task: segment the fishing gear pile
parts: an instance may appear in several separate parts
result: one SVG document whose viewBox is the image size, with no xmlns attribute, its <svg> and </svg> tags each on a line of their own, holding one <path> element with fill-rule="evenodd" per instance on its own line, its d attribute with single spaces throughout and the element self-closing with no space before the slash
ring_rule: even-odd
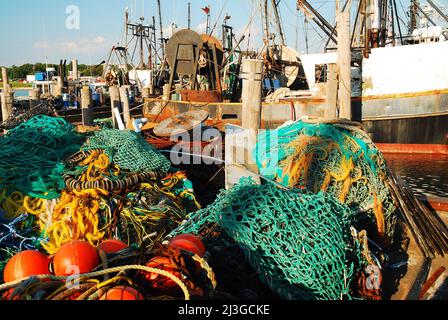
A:
<svg viewBox="0 0 448 320">
<path fill-rule="evenodd" d="M 26 195 L 47 199 L 53 199 L 59 197 L 61 191 L 64 187 L 62 176 L 65 168 L 63 160 L 80 149 L 83 138 L 74 131 L 74 127 L 63 119 L 39 115 L 9 131 L 5 136 L 0 139 L 0 190 L 17 190 Z"/>
<path fill-rule="evenodd" d="M 0 165 L 0 241 L 2 248 L 0 255 L 0 272 L 5 274 L 5 283 L 0 288 L 15 288 L 5 293 L 5 299 L 73 299 L 72 292 L 84 299 L 99 299 L 106 288 L 125 287 L 139 288 L 142 297 L 179 297 L 179 289 L 186 299 L 192 294 L 203 294 L 194 278 L 206 262 L 190 253 L 186 255 L 181 249 L 161 246 L 161 240 L 183 221 L 188 211 L 196 211 L 200 207 L 195 197 L 192 185 L 184 173 L 171 167 L 170 161 L 135 133 L 111 129 L 83 134 L 76 133 L 72 125 L 61 119 L 39 115 L 13 129 L 5 136 L 0 138 L 2 167 Z M 64 280 L 72 273 L 65 270 L 73 267 L 75 274 L 82 274 L 82 287 L 90 292 L 67 287 Z M 58 265 L 66 258 L 58 259 L 62 251 L 77 261 L 65 266 Z M 110 258 L 106 254 L 125 249 L 121 255 Z M 213 272 L 205 266 L 205 275 L 211 276 Z M 103 277 L 113 273 L 117 276 L 109 280 Z M 114 262 L 114 269 L 108 269 L 108 264 Z M 37 275 L 23 282 L 18 280 Z M 95 271 L 100 272 L 86 276 L 84 274 Z M 129 290 L 123 289 L 121 293 L 127 295 Z M 46 274 L 50 281 L 42 281 Z"/>
<path fill-rule="evenodd" d="M 350 228 L 354 217 L 350 208 L 328 194 L 323 193 L 313 194 L 304 193 L 298 190 L 283 190 L 272 184 L 256 185 L 251 179 L 242 178 L 239 183 L 227 191 L 222 191 L 213 205 L 189 215 L 185 223 L 175 230 L 172 235 L 187 233 L 201 233 L 203 229 L 217 223 L 242 249 L 263 282 L 284 299 L 351 299 L 350 285 L 358 269 L 364 263 L 358 242 L 353 239 Z"/>
<path fill-rule="evenodd" d="M 303 188 L 314 193 L 325 192 L 334 196 L 341 202 L 346 204 L 354 210 L 358 211 L 356 225 L 358 229 L 366 229 L 371 234 L 387 240 L 392 240 L 395 224 L 397 219 L 396 210 L 390 190 L 386 182 L 387 178 L 387 167 L 384 158 L 366 133 L 361 129 L 357 123 L 341 120 L 325 123 L 302 120 L 294 122 L 283 126 L 275 130 L 260 133 L 254 154 L 260 173 L 264 176 L 275 181 L 288 188 Z"/>
<path fill-rule="evenodd" d="M 153 147 L 135 132 L 110 129 L 102 129 L 104 130 L 94 132 L 93 136 L 91 136 L 83 147 L 86 150 L 99 148 L 104 149 L 112 161 L 121 168 L 127 170 L 135 172 L 152 171 L 157 171 L 166 173 L 172 165 L 167 158 L 162 155 Z"/>
<path fill-rule="evenodd" d="M 9 130 L 14 128 L 23 123 L 39 115 L 46 116 L 56 117 L 57 113 L 53 106 L 47 101 L 43 101 L 36 106 L 13 106 L 12 111 L 9 117 L 4 121 L 0 123 L 0 128 Z"/>
</svg>

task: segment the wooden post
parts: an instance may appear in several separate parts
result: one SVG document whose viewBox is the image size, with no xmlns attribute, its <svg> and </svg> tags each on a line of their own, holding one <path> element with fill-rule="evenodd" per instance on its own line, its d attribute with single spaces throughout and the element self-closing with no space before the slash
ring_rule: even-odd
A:
<svg viewBox="0 0 448 320">
<path fill-rule="evenodd" d="M 2 75 L 3 89 L 7 88 L 8 84 L 9 86 L 9 81 L 8 77 L 7 68 L 3 67 L 2 68 Z"/>
<path fill-rule="evenodd" d="M 105 103 L 104 99 L 104 95 L 102 91 L 100 91 L 99 94 L 100 98 L 99 99 L 100 106 L 103 106 Z"/>
<path fill-rule="evenodd" d="M 61 76 L 60 75 L 57 79 L 57 83 L 55 87 L 54 93 L 53 95 L 57 97 L 62 96 L 64 84 L 63 86 L 63 80 Z"/>
<path fill-rule="evenodd" d="M 163 87 L 163 99 L 168 101 L 169 100 L 171 99 L 171 86 L 169 84 L 165 84 Z"/>
<path fill-rule="evenodd" d="M 128 126 L 130 121 L 131 121 L 130 111 L 129 102 L 128 90 L 125 86 L 121 86 L 119 90 L 120 94 L 121 104 L 123 113 L 123 117 L 126 128 Z"/>
<path fill-rule="evenodd" d="M 31 109 L 32 108 L 36 106 L 40 103 L 40 89 L 38 88 L 34 88 L 29 91 L 30 105 Z"/>
<path fill-rule="evenodd" d="M 338 78 L 337 65 L 333 63 L 328 65 L 327 73 L 326 96 L 326 105 L 324 117 L 326 119 L 333 119 L 337 117 L 337 104 L 338 82 Z"/>
<path fill-rule="evenodd" d="M 53 96 L 56 97 L 62 96 L 62 87 L 59 82 L 59 81 L 54 85 L 53 89 L 54 88 L 53 92 Z"/>
<path fill-rule="evenodd" d="M 254 135 L 258 134 L 258 129 L 260 128 L 261 116 L 261 106 L 262 84 L 262 70 L 263 60 L 247 59 L 243 61 L 242 68 L 242 76 L 243 81 L 242 96 L 242 127 L 246 129 L 252 129 Z"/>
<path fill-rule="evenodd" d="M 247 59 L 242 62 L 241 77 L 243 79 L 242 92 L 242 127 L 238 128 L 234 126 L 226 126 L 226 131 L 225 142 L 226 148 L 225 152 L 226 158 L 225 171 L 226 189 L 237 183 L 242 176 L 252 177 L 254 182 L 260 183 L 259 177 L 257 176 L 258 168 L 252 154 L 257 141 L 257 136 L 261 121 L 262 76 L 263 60 Z"/>
<path fill-rule="evenodd" d="M 73 61 L 72 59 L 72 65 L 73 79 L 74 81 L 78 80 L 78 60 L 74 59 Z"/>
<path fill-rule="evenodd" d="M 144 112 L 147 112 L 149 107 L 149 105 L 148 101 L 151 94 L 151 91 L 152 85 L 151 88 L 147 87 L 142 88 L 142 101 L 144 105 L 143 108 Z"/>
<path fill-rule="evenodd" d="M 117 128 L 117 122 L 116 122 L 114 109 L 117 108 L 120 110 L 120 100 L 119 91 L 117 86 L 112 86 L 109 88 L 111 104 L 111 108 L 113 124 L 114 128 Z"/>
<path fill-rule="evenodd" d="M 337 26 L 338 48 L 337 50 L 338 54 L 339 78 L 339 91 L 338 95 L 339 101 L 339 117 L 351 120 L 352 116 L 351 109 L 351 48 L 350 25 L 350 2 L 344 11 L 337 13 Z"/>
<path fill-rule="evenodd" d="M 149 87 L 143 87 L 142 90 L 142 99 L 144 100 L 145 98 L 149 98 L 151 93 L 151 88 Z"/>
<path fill-rule="evenodd" d="M 91 94 L 90 89 L 88 86 L 84 86 L 81 90 L 81 98 L 82 118 L 82 124 L 85 126 L 92 126 L 93 124 L 93 107 L 91 99 Z"/>
<path fill-rule="evenodd" d="M 12 112 L 12 110 L 14 99 L 14 92 L 8 88 L 8 84 L 5 90 L 5 87 L 2 91 L 1 97 L 1 101 L 2 121 L 6 121 L 9 117 Z"/>
</svg>

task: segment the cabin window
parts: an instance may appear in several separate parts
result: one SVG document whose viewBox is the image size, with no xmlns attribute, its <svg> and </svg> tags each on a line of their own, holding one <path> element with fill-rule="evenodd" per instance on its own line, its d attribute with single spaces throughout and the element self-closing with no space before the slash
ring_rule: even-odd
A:
<svg viewBox="0 0 448 320">
<path fill-rule="evenodd" d="M 318 83 L 326 83 L 327 81 L 327 65 L 325 64 L 321 64 L 323 65 L 315 65 L 315 82 Z"/>
</svg>

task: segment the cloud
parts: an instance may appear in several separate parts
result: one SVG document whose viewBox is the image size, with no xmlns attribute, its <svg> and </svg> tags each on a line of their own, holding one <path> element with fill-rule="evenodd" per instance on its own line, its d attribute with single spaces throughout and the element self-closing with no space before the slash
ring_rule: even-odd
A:
<svg viewBox="0 0 448 320">
<path fill-rule="evenodd" d="M 207 24 L 208 23 L 204 22 L 196 26 L 195 31 L 201 34 L 204 33 L 206 33 Z"/>
<path fill-rule="evenodd" d="M 241 48 L 248 49 L 256 48 L 260 48 L 263 44 L 262 37 L 262 33 L 261 28 L 257 25 L 253 24 L 252 26 L 248 28 L 245 26 L 240 28 L 235 31 L 235 38 L 236 38 L 238 42 L 244 34 L 245 37 L 244 41 L 241 44 Z"/>
<path fill-rule="evenodd" d="M 107 41 L 107 39 L 101 36 L 97 36 L 96 38 L 95 36 L 94 43 L 100 44 L 103 43 Z"/>
<path fill-rule="evenodd" d="M 109 41 L 102 36 L 99 35 L 95 37 L 87 37 L 79 38 L 75 40 L 67 41 L 54 41 L 56 42 L 40 41 L 33 43 L 33 48 L 38 49 L 43 49 L 50 50 L 58 52 L 61 51 L 68 52 L 76 54 L 83 53 L 96 53 L 103 52 L 109 45 Z"/>
<path fill-rule="evenodd" d="M 173 34 L 172 29 L 173 29 L 172 24 L 170 24 L 164 27 L 163 28 L 163 34 L 164 38 L 170 38 L 172 35 Z"/>
<path fill-rule="evenodd" d="M 49 45 L 48 41 L 38 41 L 33 44 L 33 48 L 40 49 L 49 49 L 50 47 L 50 43 Z"/>
</svg>

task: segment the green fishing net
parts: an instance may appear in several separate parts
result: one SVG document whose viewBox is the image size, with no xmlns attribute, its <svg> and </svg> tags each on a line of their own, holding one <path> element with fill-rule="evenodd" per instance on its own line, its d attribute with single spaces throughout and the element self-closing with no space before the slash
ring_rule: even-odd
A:
<svg viewBox="0 0 448 320">
<path fill-rule="evenodd" d="M 105 150 L 110 159 L 122 169 L 134 172 L 143 172 L 152 171 L 165 173 L 170 169 L 171 165 L 170 161 L 136 133 L 129 130 L 103 129 L 100 131 L 95 131 L 83 146 L 85 150 L 101 148 Z"/>
<path fill-rule="evenodd" d="M 39 115 L 13 128 L 4 136 L 0 138 L 0 190 L 8 188 L 21 191 L 27 195 L 39 198 L 52 199 L 59 197 L 61 191 L 65 186 L 62 176 L 64 169 L 63 160 L 80 149 L 83 137 L 75 132 L 73 126 L 63 119 Z"/>
<path fill-rule="evenodd" d="M 259 134 L 254 156 L 261 174 L 266 177 L 274 180 L 287 187 L 294 188 L 304 188 L 314 193 L 322 191 L 329 193 L 358 212 L 356 226 L 360 229 L 365 229 L 380 235 L 392 239 L 394 229 L 397 217 L 394 203 L 386 183 L 387 173 L 386 161 L 369 137 L 360 127 L 351 122 L 341 121 L 333 123 L 310 123 L 303 121 L 297 121 L 274 130 L 268 131 Z"/>
<path fill-rule="evenodd" d="M 250 179 L 242 178 L 239 183 L 229 190 L 221 192 L 214 204 L 206 208 L 190 214 L 185 222 L 171 234 L 199 233 L 203 227 L 216 223 L 240 246 L 263 282 L 284 299 L 333 299 L 350 298 L 350 285 L 356 271 L 361 262 L 361 255 L 357 242 L 352 239 L 350 227 L 353 216 L 350 209 L 326 193 L 308 194 L 295 190 L 283 190 L 272 184 L 256 185 Z"/>
</svg>

